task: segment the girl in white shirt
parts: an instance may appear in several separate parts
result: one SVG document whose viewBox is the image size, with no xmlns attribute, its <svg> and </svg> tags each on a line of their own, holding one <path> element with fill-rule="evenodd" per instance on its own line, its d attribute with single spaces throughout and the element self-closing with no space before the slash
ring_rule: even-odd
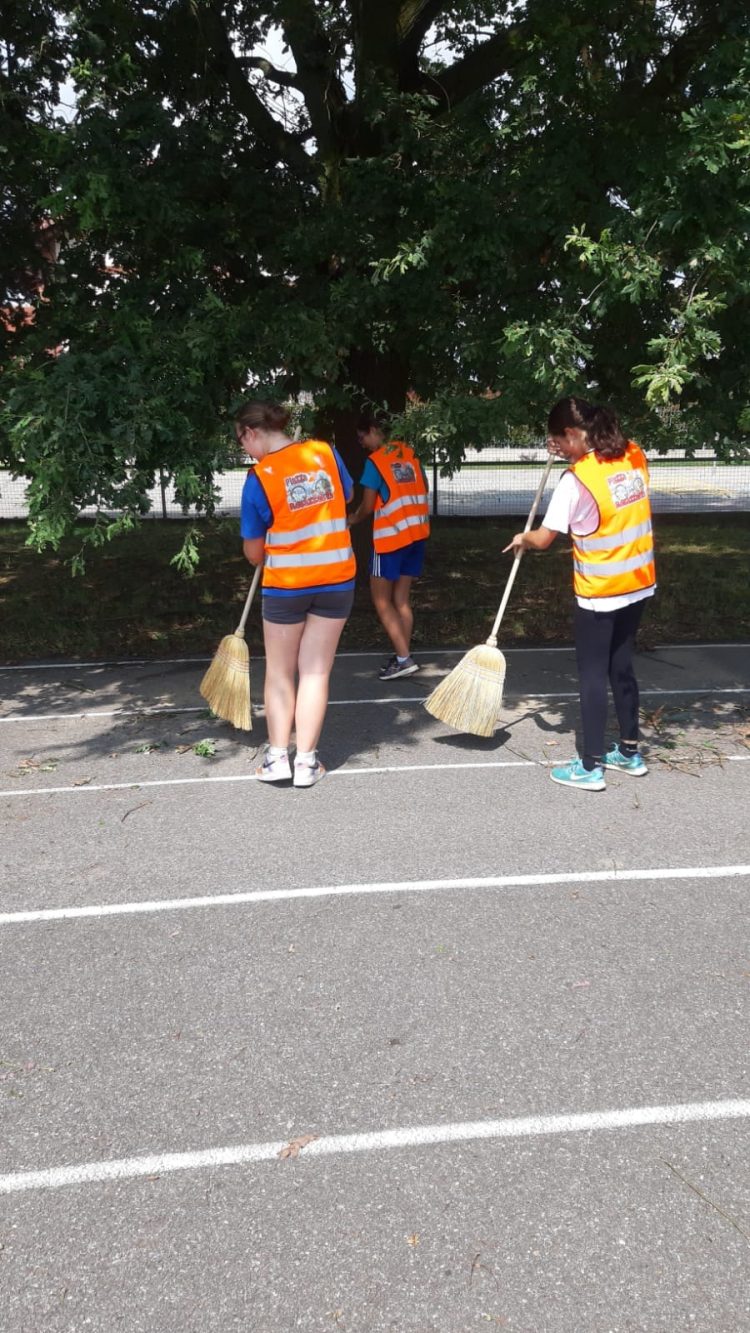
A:
<svg viewBox="0 0 750 1333">
<path fill-rule="evenodd" d="M 648 569 L 643 578 L 649 585 L 607 595 L 606 563 L 599 564 L 604 577 L 597 581 L 604 595 L 589 597 L 577 594 L 574 620 L 583 740 L 582 757 L 550 770 L 554 782 L 598 792 L 606 787 L 604 768 L 616 769 L 632 776 L 645 776 L 648 770 L 639 752 L 639 692 L 632 661 L 635 639 L 645 602 L 655 591 L 652 548 L 637 558 Z M 574 466 L 592 452 L 603 465 L 604 477 L 638 472 L 636 492 L 642 513 L 646 509 L 646 522 L 638 525 L 642 547 L 645 528 L 650 534 L 650 512 L 647 502 L 648 470 L 640 450 L 627 442 L 611 410 L 571 396 L 556 403 L 548 417 L 548 449 Z M 504 551 L 546 550 L 559 534 L 571 533 L 583 542 L 601 527 L 604 520 L 594 496 L 571 470 L 564 473 L 556 487 L 543 522 L 536 530 L 516 534 Z M 608 683 L 611 688 L 620 730 L 620 742 L 606 749 L 605 736 L 608 700 Z M 611 555 L 618 536 L 594 539 L 593 547 L 606 546 Z M 629 536 L 624 518 L 620 524 L 623 544 Z M 619 508 L 623 502 L 618 499 L 613 502 Z M 625 563 L 632 568 L 636 559 Z"/>
</svg>

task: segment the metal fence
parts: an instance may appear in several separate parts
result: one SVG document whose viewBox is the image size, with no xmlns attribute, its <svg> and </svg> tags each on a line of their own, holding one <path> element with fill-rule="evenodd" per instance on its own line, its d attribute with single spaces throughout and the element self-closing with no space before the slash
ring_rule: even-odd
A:
<svg viewBox="0 0 750 1333">
<path fill-rule="evenodd" d="M 522 449 L 501 447 L 469 452 L 461 468 L 451 476 L 442 475 L 437 459 L 425 465 L 430 484 L 432 513 L 437 516 L 461 518 L 524 514 L 529 508 L 547 455 L 544 446 Z M 673 451 L 662 457 L 651 457 L 651 496 L 654 512 L 684 513 L 750 511 L 750 457 L 747 462 L 724 463 L 717 460 L 712 452 L 704 449 L 688 460 L 682 451 Z M 0 470 L 0 519 L 26 519 L 26 480 Z M 219 516 L 238 517 L 246 468 L 237 468 L 216 475 Z M 181 518 L 194 516 L 177 504 L 172 487 L 162 475 L 150 494 L 152 518 Z M 560 473 L 556 468 L 551 475 L 545 503 Z M 82 510 L 82 517 L 94 516 L 94 506 Z"/>
<path fill-rule="evenodd" d="M 436 461 L 428 471 L 431 487 L 433 514 L 449 517 L 519 515 L 528 511 L 543 467 L 548 457 L 545 447 L 534 449 L 489 449 L 469 452 L 460 470 L 451 477 L 442 476 Z M 676 451 L 650 460 L 652 506 L 655 512 L 694 513 L 712 511 L 730 512 L 750 511 L 750 458 L 744 463 L 719 462 L 712 451 L 704 449 L 688 460 L 683 451 Z M 562 462 L 552 473 L 544 499 L 545 504 L 565 466 Z"/>
</svg>

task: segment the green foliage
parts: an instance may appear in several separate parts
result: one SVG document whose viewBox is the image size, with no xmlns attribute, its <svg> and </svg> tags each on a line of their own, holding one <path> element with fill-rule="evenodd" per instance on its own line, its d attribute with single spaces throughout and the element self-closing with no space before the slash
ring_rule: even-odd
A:
<svg viewBox="0 0 750 1333">
<path fill-rule="evenodd" d="M 313 0 L 184 0 L 146 8 L 125 0 L 35 0 L 10 7 L 0 71 L 3 187 L 0 228 L 4 268 L 0 461 L 31 478 L 31 543 L 56 548 L 86 504 L 101 514 L 89 537 L 96 543 L 148 512 L 147 493 L 162 472 L 187 511 L 214 512 L 214 475 L 233 451 L 230 414 L 243 395 L 255 391 L 312 402 L 304 428 L 338 429 L 337 442 L 357 466 L 350 412 L 369 401 L 403 412 L 408 389 L 416 398 L 402 423 L 422 448 L 436 444 L 444 467 L 456 467 L 466 446 L 540 428 L 552 399 L 571 390 L 612 400 L 647 446 L 714 444 L 727 455 L 741 446 L 750 421 L 750 237 L 750 17 L 742 0 L 690 0 L 689 4 L 516 3 Z M 196 533 L 190 529 L 174 564 L 188 574 L 199 560 Z M 273 65 L 274 31 L 287 45 Z"/>
<path fill-rule="evenodd" d="M 198 527 L 192 526 L 186 532 L 181 546 L 177 553 L 170 559 L 170 564 L 187 577 L 192 577 L 197 569 L 200 559 L 199 544 L 203 535 Z"/>
<path fill-rule="evenodd" d="M 199 757 L 212 758 L 216 756 L 216 742 L 210 738 L 206 738 L 195 743 L 192 748 L 195 755 Z"/>
</svg>

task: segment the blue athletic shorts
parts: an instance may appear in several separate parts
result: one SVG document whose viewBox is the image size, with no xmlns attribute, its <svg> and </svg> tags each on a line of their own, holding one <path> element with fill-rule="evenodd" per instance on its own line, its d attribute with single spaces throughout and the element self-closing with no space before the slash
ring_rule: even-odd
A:
<svg viewBox="0 0 750 1333">
<path fill-rule="evenodd" d="M 383 578 L 390 581 L 396 581 L 403 576 L 417 577 L 422 573 L 425 556 L 426 539 L 421 539 L 392 552 L 378 554 L 373 550 L 370 559 L 369 571 L 371 576 Z"/>
</svg>

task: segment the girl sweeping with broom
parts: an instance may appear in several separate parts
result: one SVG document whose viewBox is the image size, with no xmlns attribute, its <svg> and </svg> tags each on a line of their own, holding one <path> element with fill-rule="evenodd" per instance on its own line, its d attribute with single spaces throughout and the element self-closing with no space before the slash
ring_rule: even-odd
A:
<svg viewBox="0 0 750 1333">
<path fill-rule="evenodd" d="M 638 751 L 639 729 L 639 694 L 632 659 L 636 635 L 646 600 L 654 594 L 656 585 L 647 460 L 638 445 L 625 439 L 616 416 L 608 409 L 571 396 L 556 403 L 548 417 L 548 450 L 570 462 L 554 492 L 542 525 L 535 530 L 517 533 L 504 551 L 546 550 L 560 533 L 571 533 L 573 545 L 575 609 L 574 625 L 583 739 L 583 756 L 550 770 L 554 782 L 595 792 L 605 788 L 605 767 L 639 778 L 649 771 Z M 608 681 L 612 691 L 620 732 L 619 743 L 605 750 Z"/>
<path fill-rule="evenodd" d="M 235 430 L 238 443 L 257 464 L 245 481 L 241 510 L 241 531 L 245 555 L 252 564 L 263 565 L 263 618 L 266 665 L 264 698 L 269 741 L 262 765 L 255 772 L 264 783 L 289 780 L 292 776 L 288 750 L 293 725 L 297 733 L 293 780 L 296 787 L 312 787 L 326 772 L 315 753 L 327 708 L 329 678 L 340 636 L 352 608 L 356 568 L 346 520 L 346 504 L 353 492 L 353 483 L 338 453 L 326 443 L 316 440 L 293 442 L 286 432 L 290 413 L 276 403 L 248 402 L 236 413 Z"/>
</svg>

